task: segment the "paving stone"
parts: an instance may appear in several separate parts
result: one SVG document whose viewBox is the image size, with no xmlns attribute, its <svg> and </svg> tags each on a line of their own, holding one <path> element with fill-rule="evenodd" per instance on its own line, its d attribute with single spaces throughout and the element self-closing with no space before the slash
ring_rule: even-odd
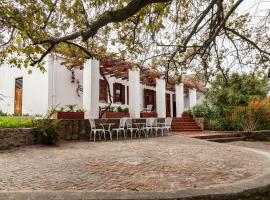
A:
<svg viewBox="0 0 270 200">
<path fill-rule="evenodd" d="M 172 136 L 168 137 L 162 137 L 145 139 L 99 142 L 64 142 L 58 147 L 49 147 L 37 145 L 18 148 L 15 150 L 0 153 L 0 191 L 26 190 L 47 191 L 60 191 L 64 190 L 73 191 L 81 190 L 94 191 L 140 191 L 149 192 L 156 191 L 160 192 L 182 190 L 196 188 L 207 188 L 211 186 L 223 184 L 228 184 L 255 176 L 261 173 L 266 169 L 270 167 L 270 162 L 262 155 L 231 145 L 218 144 L 200 140 L 178 136 Z"/>
</svg>

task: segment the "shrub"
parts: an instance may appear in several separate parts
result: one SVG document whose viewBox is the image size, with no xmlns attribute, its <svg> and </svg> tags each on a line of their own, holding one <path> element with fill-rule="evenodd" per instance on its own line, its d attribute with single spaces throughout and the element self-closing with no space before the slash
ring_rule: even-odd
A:
<svg viewBox="0 0 270 200">
<path fill-rule="evenodd" d="M 54 113 L 56 108 L 53 108 L 52 110 L 48 112 L 48 113 L 43 119 L 34 121 L 35 131 L 38 137 L 40 137 L 41 141 L 41 143 L 48 145 L 55 145 L 59 143 L 60 138 L 58 128 L 59 121 L 57 120 L 52 120 L 51 118 Z"/>
<path fill-rule="evenodd" d="M 126 113 L 130 112 L 129 111 L 129 108 L 124 108 L 122 111 Z"/>
<path fill-rule="evenodd" d="M 8 114 L 3 112 L 4 111 L 0 110 L 0 116 L 8 116 Z"/>
<path fill-rule="evenodd" d="M 210 118 L 211 113 L 211 109 L 207 102 L 205 100 L 204 102 L 193 107 L 191 111 L 192 115 L 196 116 L 194 117 L 199 117 Z"/>
</svg>

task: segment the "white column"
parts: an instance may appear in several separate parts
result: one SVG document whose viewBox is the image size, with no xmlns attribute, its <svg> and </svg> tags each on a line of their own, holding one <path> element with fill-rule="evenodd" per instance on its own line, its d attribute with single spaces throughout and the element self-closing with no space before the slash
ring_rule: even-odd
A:
<svg viewBox="0 0 270 200">
<path fill-rule="evenodd" d="M 191 108 L 197 104 L 197 92 L 195 88 L 191 89 L 189 89 L 189 104 L 190 108 Z"/>
<path fill-rule="evenodd" d="M 136 69 L 132 69 L 134 70 L 129 70 L 129 107 L 130 117 L 135 118 L 140 118 L 140 108 L 141 100 L 140 96 L 141 94 L 140 89 L 141 91 L 140 82 L 140 71 Z"/>
<path fill-rule="evenodd" d="M 182 83 L 179 84 L 175 86 L 175 90 L 176 106 L 176 117 L 181 117 L 183 112 L 184 112 L 184 84 Z"/>
<path fill-rule="evenodd" d="M 99 62 L 100 61 L 88 59 L 84 65 L 83 78 L 83 107 L 86 112 L 85 113 L 85 117 L 86 119 L 93 118 L 98 118 L 99 116 L 99 87 L 100 69 Z"/>
<path fill-rule="evenodd" d="M 158 117 L 164 118 L 165 116 L 166 118 L 166 83 L 164 79 L 156 79 L 156 108 Z"/>
</svg>

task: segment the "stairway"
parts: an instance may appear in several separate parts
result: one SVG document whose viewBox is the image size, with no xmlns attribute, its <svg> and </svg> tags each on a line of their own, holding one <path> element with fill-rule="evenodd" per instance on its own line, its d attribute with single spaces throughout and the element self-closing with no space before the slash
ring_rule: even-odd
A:
<svg viewBox="0 0 270 200">
<path fill-rule="evenodd" d="M 192 136 L 194 137 L 192 138 L 202 139 L 213 142 L 217 142 L 221 143 L 237 141 L 242 141 L 246 138 L 239 133 L 231 133 L 227 132 L 221 133 L 212 133 L 208 132 L 210 133 L 205 133 L 205 135 Z"/>
<path fill-rule="evenodd" d="M 193 119 L 192 115 L 184 113 L 181 118 L 173 118 L 172 125 L 172 131 L 177 132 L 201 132 L 202 130 L 200 128 Z"/>
</svg>

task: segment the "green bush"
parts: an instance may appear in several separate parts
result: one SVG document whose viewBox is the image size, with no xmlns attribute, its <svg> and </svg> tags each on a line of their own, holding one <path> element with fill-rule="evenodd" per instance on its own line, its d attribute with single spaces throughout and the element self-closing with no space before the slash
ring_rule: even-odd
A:
<svg viewBox="0 0 270 200">
<path fill-rule="evenodd" d="M 0 110 L 0 116 L 8 116 L 8 114 L 3 112 L 4 111 Z"/>
<path fill-rule="evenodd" d="M 49 111 L 48 113 L 43 119 L 34 121 L 34 125 L 37 136 L 41 139 L 41 143 L 48 145 L 55 145 L 59 143 L 60 139 L 58 128 L 59 121 L 57 120 L 52 120 L 51 118 L 54 113 L 55 113 L 56 109 L 56 107 Z"/>
<path fill-rule="evenodd" d="M 26 128 L 33 127 L 33 121 L 29 119 L 17 118 L 0 118 L 0 128 Z"/>
<path fill-rule="evenodd" d="M 199 117 L 210 118 L 211 113 L 211 109 L 207 102 L 205 100 L 204 102 L 193 107 L 191 111 L 192 115 L 196 116 L 194 117 Z"/>
<path fill-rule="evenodd" d="M 58 129 L 58 122 L 57 120 L 45 119 L 40 119 L 42 120 L 38 120 L 34 121 L 35 130 L 38 137 L 41 139 L 41 143 L 48 145 L 54 145 L 58 144 L 60 139 Z"/>
</svg>

